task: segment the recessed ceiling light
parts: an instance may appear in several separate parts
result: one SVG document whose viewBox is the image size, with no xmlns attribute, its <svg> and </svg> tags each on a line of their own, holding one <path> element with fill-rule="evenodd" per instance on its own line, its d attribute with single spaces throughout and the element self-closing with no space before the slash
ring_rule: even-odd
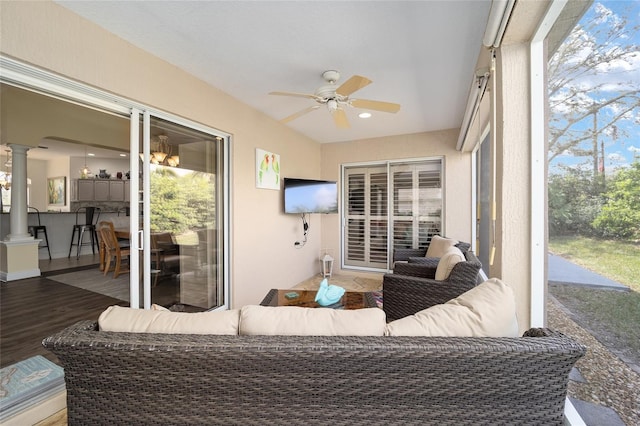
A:
<svg viewBox="0 0 640 426">
<path fill-rule="evenodd" d="M 121 156 L 119 157 L 126 157 L 127 155 L 123 153 L 118 154 Z"/>
<path fill-rule="evenodd" d="M 359 114 L 358 117 L 363 118 L 370 118 L 372 114 L 368 112 L 363 112 Z"/>
<path fill-rule="evenodd" d="M 88 153 L 87 156 L 92 156 L 92 157 L 96 155 L 93 153 Z"/>
</svg>

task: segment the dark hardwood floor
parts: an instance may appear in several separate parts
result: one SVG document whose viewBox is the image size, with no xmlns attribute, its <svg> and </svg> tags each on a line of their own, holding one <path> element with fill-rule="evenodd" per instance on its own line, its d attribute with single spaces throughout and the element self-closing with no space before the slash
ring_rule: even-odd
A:
<svg viewBox="0 0 640 426">
<path fill-rule="evenodd" d="M 54 362 L 58 362 L 57 357 L 41 346 L 41 341 L 46 337 L 80 320 L 97 319 L 100 313 L 110 305 L 128 306 L 127 302 L 50 280 L 45 277 L 38 277 L 4 283 L 0 283 L 0 367 L 4 367 L 36 355 L 42 355 Z"/>
</svg>

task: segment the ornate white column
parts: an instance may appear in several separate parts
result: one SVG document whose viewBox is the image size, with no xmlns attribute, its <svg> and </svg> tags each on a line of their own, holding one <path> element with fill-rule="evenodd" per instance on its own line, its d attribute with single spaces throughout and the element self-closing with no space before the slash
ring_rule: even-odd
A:
<svg viewBox="0 0 640 426">
<path fill-rule="evenodd" d="M 7 241 L 20 241 L 34 238 L 27 232 L 28 225 L 27 218 L 28 209 L 27 202 L 27 151 L 32 147 L 14 144 L 8 144 L 12 151 L 12 170 L 11 193 L 10 231 L 6 238 Z"/>
<path fill-rule="evenodd" d="M 30 147 L 21 145 L 9 144 L 12 151 L 11 207 L 10 216 L 10 232 L 6 237 L 4 241 L 0 241 L 0 281 L 12 281 L 36 276 L 40 276 L 38 257 L 38 245 L 40 240 L 34 239 L 27 231 L 27 214 L 28 210 L 27 201 L 27 161 L 26 154 Z"/>
</svg>

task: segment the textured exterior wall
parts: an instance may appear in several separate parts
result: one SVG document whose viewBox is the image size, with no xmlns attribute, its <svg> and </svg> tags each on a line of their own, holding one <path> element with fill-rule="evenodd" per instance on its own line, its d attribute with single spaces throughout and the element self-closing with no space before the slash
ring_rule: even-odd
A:
<svg viewBox="0 0 640 426">
<path fill-rule="evenodd" d="M 502 47 L 498 53 L 497 62 L 497 143 L 496 158 L 497 182 L 496 202 L 497 206 L 496 245 L 495 263 L 490 270 L 490 275 L 500 278 L 514 287 L 517 300 L 517 312 L 521 332 L 529 328 L 531 299 L 531 244 L 530 195 L 531 191 L 530 140 L 529 52 L 528 44 L 515 44 Z"/>
</svg>

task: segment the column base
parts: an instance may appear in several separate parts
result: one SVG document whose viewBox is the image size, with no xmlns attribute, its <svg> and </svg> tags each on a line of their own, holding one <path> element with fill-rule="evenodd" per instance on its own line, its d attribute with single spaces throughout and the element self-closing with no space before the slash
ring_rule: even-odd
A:
<svg viewBox="0 0 640 426">
<path fill-rule="evenodd" d="M 18 241 L 4 241 L 0 242 L 0 281 L 4 282 L 40 276 L 41 272 L 39 268 L 38 257 L 38 247 L 39 241 L 29 239 Z"/>
</svg>

